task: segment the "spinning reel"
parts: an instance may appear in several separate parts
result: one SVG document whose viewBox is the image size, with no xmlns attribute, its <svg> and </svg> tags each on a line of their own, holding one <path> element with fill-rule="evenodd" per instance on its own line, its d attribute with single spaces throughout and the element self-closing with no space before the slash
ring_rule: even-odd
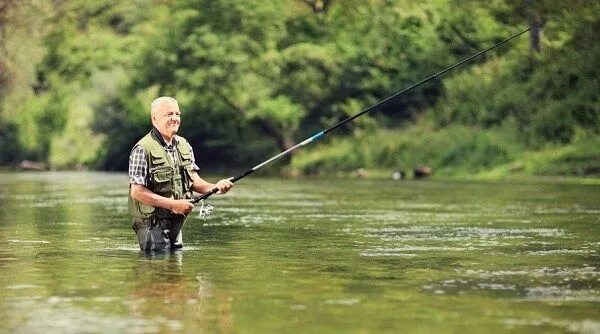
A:
<svg viewBox="0 0 600 334">
<path fill-rule="evenodd" d="M 208 216 L 213 213 L 214 208 L 212 205 L 204 203 L 204 200 L 201 200 L 201 206 L 199 212 L 199 218 L 203 220 L 207 220 Z"/>
</svg>

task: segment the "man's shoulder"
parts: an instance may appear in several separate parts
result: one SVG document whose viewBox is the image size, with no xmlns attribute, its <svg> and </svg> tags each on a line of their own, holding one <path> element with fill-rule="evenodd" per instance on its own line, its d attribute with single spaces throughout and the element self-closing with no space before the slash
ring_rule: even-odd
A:
<svg viewBox="0 0 600 334">
<path fill-rule="evenodd" d="M 142 152 L 142 153 L 145 152 L 145 151 L 142 145 L 138 142 L 132 147 L 131 152 L 131 153 Z"/>
<path fill-rule="evenodd" d="M 180 143 L 189 144 L 188 140 L 181 136 L 177 135 L 175 135 L 175 139 L 178 144 Z"/>
<path fill-rule="evenodd" d="M 177 143 L 176 147 L 178 151 L 182 154 L 186 156 L 191 154 L 193 160 L 193 149 L 191 145 L 185 138 L 178 136 L 176 137 Z"/>
<path fill-rule="evenodd" d="M 137 142 L 134 146 L 134 150 L 136 147 L 140 147 L 145 151 L 149 151 L 153 149 L 157 149 L 161 147 L 161 145 L 158 141 L 154 139 L 150 133 L 149 133 L 137 141 Z"/>
<path fill-rule="evenodd" d="M 177 143 L 176 145 L 177 147 L 180 151 L 183 150 L 187 152 L 188 150 L 192 150 L 191 144 L 183 137 L 179 136 L 176 136 L 175 138 Z"/>
</svg>

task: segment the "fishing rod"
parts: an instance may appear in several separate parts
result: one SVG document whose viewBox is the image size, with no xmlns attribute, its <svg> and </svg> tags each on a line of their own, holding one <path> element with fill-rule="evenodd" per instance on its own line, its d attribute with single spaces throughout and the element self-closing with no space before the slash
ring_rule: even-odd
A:
<svg viewBox="0 0 600 334">
<path fill-rule="evenodd" d="M 496 44 L 466 58 L 418 82 L 384 99 L 356 114 L 345 119 L 297 144 L 290 148 L 249 169 L 243 173 L 230 179 L 231 182 L 235 182 L 255 172 L 261 168 L 285 156 L 299 148 L 321 139 L 327 134 L 347 123 L 363 115 L 387 104 L 392 100 L 405 93 L 420 86 L 473 59 L 510 41 L 531 30 L 534 27 L 530 27 Z M 190 203 L 196 203 L 205 199 L 218 192 L 216 187 L 210 191 L 192 199 Z"/>
</svg>

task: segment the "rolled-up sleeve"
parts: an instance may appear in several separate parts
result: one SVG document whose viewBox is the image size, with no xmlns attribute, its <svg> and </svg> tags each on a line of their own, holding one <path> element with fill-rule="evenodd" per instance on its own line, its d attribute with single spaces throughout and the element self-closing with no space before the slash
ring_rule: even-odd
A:
<svg viewBox="0 0 600 334">
<path fill-rule="evenodd" d="M 193 149 L 189 143 L 188 144 L 189 148 L 191 152 L 191 159 L 193 170 L 197 171 L 201 170 L 200 169 L 195 162 L 195 158 L 194 154 Z"/>
<path fill-rule="evenodd" d="M 147 163 L 144 150 L 139 144 L 132 149 L 129 159 L 129 166 L 128 170 L 130 179 L 130 184 L 138 184 L 142 185 L 147 186 L 146 182 L 147 172 Z"/>
</svg>

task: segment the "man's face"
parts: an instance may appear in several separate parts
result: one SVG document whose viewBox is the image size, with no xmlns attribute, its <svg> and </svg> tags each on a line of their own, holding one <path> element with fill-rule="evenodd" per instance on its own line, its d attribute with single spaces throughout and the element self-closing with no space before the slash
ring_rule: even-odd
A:
<svg viewBox="0 0 600 334">
<path fill-rule="evenodd" d="M 173 103 L 164 102 L 160 104 L 153 114 L 152 118 L 153 124 L 164 137 L 170 138 L 177 133 L 180 125 L 180 111 L 177 105 Z"/>
</svg>

